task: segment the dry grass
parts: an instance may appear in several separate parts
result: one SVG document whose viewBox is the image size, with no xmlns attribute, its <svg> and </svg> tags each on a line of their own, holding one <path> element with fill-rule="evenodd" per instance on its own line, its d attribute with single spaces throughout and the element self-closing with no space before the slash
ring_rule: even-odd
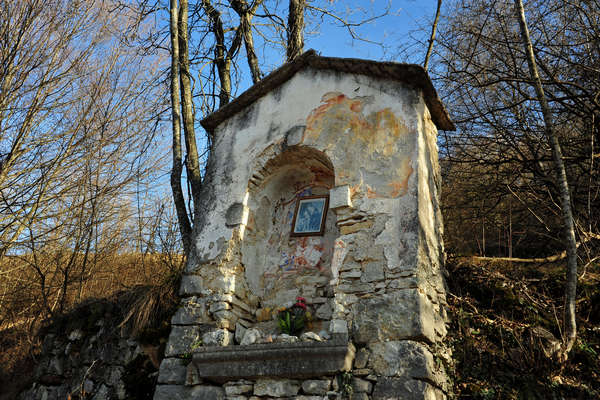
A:
<svg viewBox="0 0 600 400">
<path fill-rule="evenodd" d="M 117 323 L 121 322 L 122 335 L 139 337 L 150 342 L 155 336 L 163 334 L 177 300 L 179 277 L 184 261 L 182 256 L 166 254 L 116 254 L 101 257 L 83 276 L 81 265 L 76 262 L 70 272 L 66 295 L 62 297 L 65 272 L 61 271 L 59 261 L 64 261 L 64 255 L 54 254 L 44 260 L 33 260 L 33 256 L 6 257 L 0 260 L 0 389 L 0 400 L 12 399 L 17 392 L 31 383 L 32 370 L 40 350 L 40 336 L 46 326 L 59 320 L 71 318 L 81 309 L 97 302 L 110 302 L 118 305 Z M 40 266 L 38 271 L 33 265 Z M 65 303 L 58 307 L 61 300 Z"/>
</svg>

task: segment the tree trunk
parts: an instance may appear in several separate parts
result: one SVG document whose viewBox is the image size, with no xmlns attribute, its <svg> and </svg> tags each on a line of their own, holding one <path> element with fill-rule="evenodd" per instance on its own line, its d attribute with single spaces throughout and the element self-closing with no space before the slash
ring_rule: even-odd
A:
<svg viewBox="0 0 600 400">
<path fill-rule="evenodd" d="M 179 59 L 180 76 L 183 124 L 185 142 L 186 146 L 186 172 L 191 185 L 192 198 L 196 208 L 196 203 L 199 198 L 200 190 L 202 181 L 197 149 L 194 122 L 194 115 L 190 74 L 190 69 L 188 43 L 188 0 L 180 0 L 180 5 L 178 27 Z"/>
<path fill-rule="evenodd" d="M 304 23 L 304 18 L 305 0 L 290 0 L 289 5 L 289 9 L 287 33 L 287 62 L 294 60 L 297 56 L 302 55 L 304 43 L 303 39 Z"/>
<path fill-rule="evenodd" d="M 436 34 L 436 31 L 439 19 L 442 2 L 442 0 L 438 0 L 437 4 L 437 8 L 435 18 L 432 27 L 431 35 L 430 36 L 428 48 L 424 62 L 423 68 L 427 71 L 428 67 L 429 60 L 432 53 L 433 46 Z"/>
<path fill-rule="evenodd" d="M 255 84 L 261 80 L 262 76 L 259 65 L 258 58 L 255 53 L 252 30 L 252 19 L 258 7 L 262 4 L 263 0 L 258 0 L 254 1 L 252 7 L 250 8 L 245 0 L 229 0 L 232 7 L 238 15 L 240 19 L 239 29 L 241 30 L 246 51 L 247 61 L 252 77 L 253 84 Z"/>
<path fill-rule="evenodd" d="M 185 255 L 189 254 L 191 235 L 191 225 L 187 211 L 183 194 L 181 182 L 183 165 L 183 161 L 181 145 L 181 134 L 180 107 L 179 94 L 180 90 L 179 79 L 179 64 L 178 11 L 177 0 L 170 0 L 170 28 L 171 50 L 171 73 L 170 80 L 171 86 L 170 91 L 172 111 L 172 142 L 173 162 L 170 179 L 171 188 L 178 219 L 179 230 L 181 235 Z"/>
<path fill-rule="evenodd" d="M 565 329 L 563 341 L 559 355 L 560 361 L 565 361 L 576 340 L 577 335 L 576 326 L 576 298 L 577 276 L 577 251 L 573 219 L 571 208 L 571 203 L 566 173 L 562 157 L 562 151 L 553 124 L 552 115 L 539 76 L 525 16 L 522 0 L 515 0 L 517 15 L 519 19 L 521 34 L 527 57 L 530 73 L 542 111 L 545 127 L 545 133 L 552 150 L 557 183 L 559 187 L 567 255 L 567 264 L 565 296 Z"/>
<path fill-rule="evenodd" d="M 248 65 L 250 69 L 253 83 L 256 84 L 262 78 L 258 62 L 258 59 L 255 52 L 254 47 L 252 32 L 251 17 L 247 11 L 241 18 L 241 22 L 240 27 L 242 29 L 247 58 Z"/>
<path fill-rule="evenodd" d="M 217 68 L 217 72 L 219 76 L 220 85 L 219 102 L 219 107 L 225 106 L 229 101 L 231 90 L 231 86 L 230 69 L 231 61 L 227 54 L 225 43 L 225 35 L 220 12 L 211 4 L 210 0 L 203 0 L 202 5 L 210 20 L 210 30 L 212 31 L 215 38 L 215 57 L 214 61 Z M 240 37 L 238 30 L 236 37 Z"/>
</svg>

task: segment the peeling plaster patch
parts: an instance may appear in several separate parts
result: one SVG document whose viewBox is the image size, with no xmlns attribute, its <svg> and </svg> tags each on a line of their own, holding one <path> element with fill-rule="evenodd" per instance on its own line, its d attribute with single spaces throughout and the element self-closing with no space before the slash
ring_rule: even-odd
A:
<svg viewBox="0 0 600 400">
<path fill-rule="evenodd" d="M 330 283 L 332 285 L 337 284 L 339 276 L 339 272 L 348 252 L 348 247 L 346 242 L 343 239 L 339 238 L 335 241 L 333 255 L 331 263 L 331 267 L 332 279 Z"/>
<path fill-rule="evenodd" d="M 298 145 L 302 142 L 303 137 L 306 126 L 304 125 L 296 125 L 289 129 L 285 134 L 284 144 L 287 147 Z"/>
<path fill-rule="evenodd" d="M 226 220 L 226 225 L 229 227 L 237 226 L 243 223 L 243 219 L 245 208 L 243 203 L 238 202 L 231 205 L 227 210 L 225 218 Z"/>
</svg>

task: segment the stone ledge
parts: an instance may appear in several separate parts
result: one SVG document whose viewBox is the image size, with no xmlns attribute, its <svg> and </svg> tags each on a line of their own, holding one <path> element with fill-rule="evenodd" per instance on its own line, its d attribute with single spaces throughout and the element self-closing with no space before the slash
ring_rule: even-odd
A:
<svg viewBox="0 0 600 400">
<path fill-rule="evenodd" d="M 250 379 L 264 377 L 284 377 L 303 378 L 318 377 L 329 374 L 333 374 L 341 370 L 350 370 L 356 349 L 351 343 L 334 341 L 326 342 L 310 342 L 275 344 L 257 344 L 251 345 L 218 347 L 214 346 L 200 348 L 194 353 L 192 362 L 198 372 L 199 377 L 219 382 L 223 382 L 240 379 Z"/>
</svg>

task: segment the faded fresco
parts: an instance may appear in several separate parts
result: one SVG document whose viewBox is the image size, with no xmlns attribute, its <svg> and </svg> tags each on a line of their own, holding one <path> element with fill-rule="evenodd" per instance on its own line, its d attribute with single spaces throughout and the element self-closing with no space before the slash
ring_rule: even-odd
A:
<svg viewBox="0 0 600 400">
<path fill-rule="evenodd" d="M 366 112 L 374 101 L 372 96 L 350 98 L 340 92 L 330 92 L 323 95 L 322 104 L 311 112 L 307 119 L 303 143 L 320 145 L 334 154 L 341 153 L 334 161 L 336 168 L 336 185 L 351 184 L 354 191 L 365 191 L 369 198 L 383 197 L 388 198 L 395 198 L 406 194 L 408 187 L 408 180 L 413 172 L 411 154 L 415 148 L 415 132 L 409 130 L 403 119 L 388 108 Z M 352 149 L 353 157 L 346 157 L 347 149 Z M 382 165 L 389 166 L 382 170 Z M 363 167 L 356 168 L 357 163 Z"/>
<path fill-rule="evenodd" d="M 302 286 L 303 276 L 322 277 L 322 282 L 335 282 L 346 254 L 346 244 L 340 239 L 333 212 L 329 213 L 326 222 L 326 232 L 325 236 L 290 237 L 293 216 L 297 200 L 304 196 L 327 194 L 334 185 L 350 185 L 353 194 L 374 198 L 395 198 L 405 195 L 408 189 L 408 181 L 413 172 L 411 155 L 415 147 L 415 133 L 410 131 L 403 119 L 388 108 L 373 110 L 374 97 L 368 96 L 351 98 L 339 92 L 328 92 L 322 96 L 322 104 L 311 111 L 306 119 L 306 126 L 301 143 L 324 149 L 336 166 L 334 183 L 334 172 L 315 162 L 298 163 L 298 157 L 282 155 L 275 160 L 269 161 L 270 170 L 258 189 L 251 191 L 249 207 L 250 213 L 247 231 L 242 247 L 242 255 L 246 278 L 250 288 L 261 300 L 263 306 L 275 307 L 287 298 L 297 294 L 310 298 L 324 296 L 309 285 Z M 343 227 L 343 234 L 360 226 L 356 225 L 351 228 Z M 371 220 L 363 223 L 370 226 Z"/>
</svg>

